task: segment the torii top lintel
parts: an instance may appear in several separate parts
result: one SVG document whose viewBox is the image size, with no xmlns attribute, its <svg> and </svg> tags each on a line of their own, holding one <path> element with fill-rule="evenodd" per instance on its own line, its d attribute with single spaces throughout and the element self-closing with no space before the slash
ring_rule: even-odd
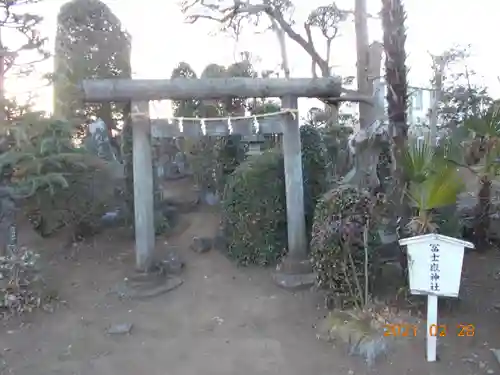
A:
<svg viewBox="0 0 500 375">
<path fill-rule="evenodd" d="M 160 100 L 214 99 L 229 97 L 251 98 L 278 97 L 289 96 L 313 98 L 333 98 L 340 97 L 342 89 L 341 77 L 328 77 L 326 78 L 293 78 L 289 79 L 269 78 L 225 78 L 191 79 L 182 78 L 168 79 L 120 79 L 84 80 L 80 86 L 83 93 L 83 99 L 87 102 L 117 102 Z"/>
</svg>

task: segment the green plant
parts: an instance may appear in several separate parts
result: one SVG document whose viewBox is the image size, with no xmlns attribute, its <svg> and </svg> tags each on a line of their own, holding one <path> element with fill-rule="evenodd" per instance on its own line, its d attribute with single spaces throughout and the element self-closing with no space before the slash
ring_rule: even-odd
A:
<svg viewBox="0 0 500 375">
<path fill-rule="evenodd" d="M 313 204 L 316 205 L 317 200 L 326 189 L 326 181 L 325 177 L 327 169 L 327 163 L 326 152 L 321 135 L 315 127 L 311 125 L 303 125 L 300 129 L 301 145 L 303 156 L 303 167 L 306 172 L 305 178 L 307 178 L 306 185 L 311 189 L 310 193 L 313 198 Z"/>
<path fill-rule="evenodd" d="M 352 159 L 349 153 L 349 148 L 348 144 L 349 140 L 349 136 L 353 133 L 353 129 L 351 127 L 339 125 L 341 126 L 331 126 L 318 129 L 322 133 L 326 150 L 328 170 L 331 175 L 330 178 L 332 181 L 337 179 L 346 175 L 352 167 Z"/>
<path fill-rule="evenodd" d="M 197 186 L 201 189 L 215 193 L 222 193 L 227 178 L 245 158 L 245 154 L 241 137 L 237 135 L 224 136 L 226 137 L 207 136 L 193 143 L 189 151 L 188 160 L 193 172 L 194 179 Z"/>
<path fill-rule="evenodd" d="M 368 301 L 369 290 L 373 276 L 374 253 L 369 251 L 378 244 L 378 234 L 374 229 L 374 209 L 377 202 L 368 191 L 349 185 L 341 185 L 334 188 L 324 195 L 317 205 L 312 229 L 311 250 L 311 258 L 316 275 L 316 286 L 327 291 L 327 299 L 329 306 L 332 302 L 336 306 L 342 308 L 349 306 L 364 307 Z"/>
<path fill-rule="evenodd" d="M 478 149 L 479 162 L 477 167 L 471 170 L 478 174 L 480 186 L 477 194 L 478 204 L 473 222 L 473 230 L 476 244 L 478 248 L 483 251 L 488 247 L 488 234 L 490 225 L 491 195 L 491 189 L 492 181 L 497 178 L 500 173 L 500 164 L 498 160 L 500 157 L 500 111 L 496 108 L 491 108 L 487 114 L 481 117 L 475 117 L 467 119 L 464 124 L 466 128 L 475 136 Z"/>
<path fill-rule="evenodd" d="M 77 228 L 92 227 L 103 214 L 114 193 L 114 184 L 111 179 L 110 166 L 107 162 L 74 145 L 75 127 L 72 123 L 42 118 L 35 121 L 21 122 L 11 129 L 14 142 L 8 151 L 0 156 L 0 168 L 4 171 L 10 171 L 10 179 L 7 186 L 41 235 L 45 236 L 66 225 L 73 225 Z"/>
<path fill-rule="evenodd" d="M 260 155 L 250 157 L 236 169 L 228 179 L 224 192 L 222 202 L 222 226 L 227 242 L 227 255 L 242 265 L 251 264 L 266 265 L 276 263 L 287 251 L 287 229 L 284 160 L 280 148 L 278 148 L 265 151 Z M 322 192 L 321 188 L 324 184 L 324 168 L 321 164 L 322 156 L 321 144 L 313 129 L 301 127 L 303 154 L 305 217 L 309 234 L 314 212 L 314 203 Z"/>
<path fill-rule="evenodd" d="M 443 220 L 439 218 L 439 210 L 448 207 L 455 207 L 458 196 L 463 190 L 464 185 L 459 179 L 455 165 L 449 163 L 446 158 L 426 141 L 422 142 L 409 142 L 400 161 L 407 182 L 405 194 L 408 198 L 415 214 L 408 223 L 409 235 L 415 235 L 438 231 L 442 233 Z"/>
<path fill-rule="evenodd" d="M 131 46 L 131 37 L 124 29 L 119 19 L 106 4 L 100 1 L 74 0 L 64 3 L 60 8 L 57 17 L 56 39 L 54 59 L 55 69 L 53 76 L 54 90 L 54 112 L 57 117 L 69 119 L 78 118 L 93 119 L 100 117 L 106 124 L 111 136 L 111 129 L 116 129 L 113 119 L 122 119 L 123 110 L 128 104 L 118 103 L 82 103 L 78 90 L 82 79 L 131 78 L 131 66 L 130 62 Z"/>
<path fill-rule="evenodd" d="M 184 140 L 183 152 L 185 152 L 196 184 L 203 190 L 218 194 L 222 193 L 226 179 L 245 158 L 245 151 L 240 135 L 230 135 L 226 136 L 215 136 L 203 137 L 193 142 L 189 140 Z M 176 101 L 172 102 L 173 113 L 175 117 L 204 118 L 221 118 L 221 121 L 228 121 L 223 117 L 238 116 L 244 116 L 248 106 L 245 99 L 233 97 L 235 98 L 224 98 L 213 100 L 199 100 L 195 99 Z M 203 71 L 200 78 L 253 77 L 257 76 L 247 54 L 241 54 L 241 60 L 227 67 L 214 64 L 209 64 Z M 197 74 L 187 62 L 181 62 L 172 72 L 172 79 L 181 78 L 198 79 Z"/>
<path fill-rule="evenodd" d="M 230 177 L 224 191 L 222 202 L 223 218 L 222 223 L 227 245 L 228 256 L 242 265 L 252 264 L 267 265 L 276 261 L 285 254 L 287 245 L 286 218 L 286 201 L 284 191 L 283 157 L 278 150 L 269 150 L 260 155 L 250 158 L 238 167 Z"/>
</svg>

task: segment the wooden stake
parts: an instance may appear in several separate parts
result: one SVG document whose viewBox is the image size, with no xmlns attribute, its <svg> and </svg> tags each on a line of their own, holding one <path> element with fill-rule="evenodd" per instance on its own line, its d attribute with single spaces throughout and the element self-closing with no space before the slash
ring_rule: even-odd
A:
<svg viewBox="0 0 500 375">
<path fill-rule="evenodd" d="M 438 314 L 438 297 L 434 295 L 428 295 L 427 298 L 427 344 L 426 353 L 428 362 L 435 362 L 437 357 L 436 353 L 437 351 L 437 336 L 439 333 L 437 322 Z"/>
</svg>

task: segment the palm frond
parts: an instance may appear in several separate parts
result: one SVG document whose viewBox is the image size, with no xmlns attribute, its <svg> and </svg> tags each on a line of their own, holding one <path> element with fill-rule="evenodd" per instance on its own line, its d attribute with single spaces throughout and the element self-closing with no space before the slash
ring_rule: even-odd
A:
<svg viewBox="0 0 500 375">
<path fill-rule="evenodd" d="M 458 176 L 456 169 L 449 167 L 445 167 L 431 175 L 424 182 L 410 184 L 407 194 L 414 205 L 420 211 L 426 211 L 452 205 L 456 203 L 457 197 L 463 190 L 465 186 Z"/>
<path fill-rule="evenodd" d="M 423 182 L 432 170 L 432 164 L 434 159 L 435 153 L 432 147 L 426 142 L 410 141 L 405 149 L 400 162 L 408 181 L 419 183 Z"/>
<path fill-rule="evenodd" d="M 483 118 L 479 118 L 475 117 L 474 118 L 470 118 L 466 120 L 465 119 L 464 125 L 468 131 L 482 137 L 486 136 L 491 133 L 490 123 Z"/>
<path fill-rule="evenodd" d="M 500 113 L 498 110 L 494 110 L 481 117 L 473 117 L 466 120 L 465 119 L 464 126 L 470 131 L 481 137 L 496 138 L 500 137 Z"/>
</svg>

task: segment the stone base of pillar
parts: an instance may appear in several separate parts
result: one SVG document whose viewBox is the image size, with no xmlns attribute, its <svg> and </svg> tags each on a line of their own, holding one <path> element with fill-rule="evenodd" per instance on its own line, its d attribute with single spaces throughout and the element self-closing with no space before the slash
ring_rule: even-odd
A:
<svg viewBox="0 0 500 375">
<path fill-rule="evenodd" d="M 317 275 L 313 272 L 312 263 L 308 260 L 299 260 L 286 256 L 277 267 L 272 276 L 274 281 L 277 285 L 287 289 L 307 289 L 313 286 Z"/>
<path fill-rule="evenodd" d="M 143 299 L 155 297 L 163 294 L 175 289 L 183 284 L 183 280 L 179 277 L 175 275 L 168 275 L 165 273 L 157 270 L 153 270 L 150 272 L 143 272 L 135 270 L 128 274 L 124 281 L 118 284 L 115 291 L 123 298 L 138 299 Z"/>
</svg>

